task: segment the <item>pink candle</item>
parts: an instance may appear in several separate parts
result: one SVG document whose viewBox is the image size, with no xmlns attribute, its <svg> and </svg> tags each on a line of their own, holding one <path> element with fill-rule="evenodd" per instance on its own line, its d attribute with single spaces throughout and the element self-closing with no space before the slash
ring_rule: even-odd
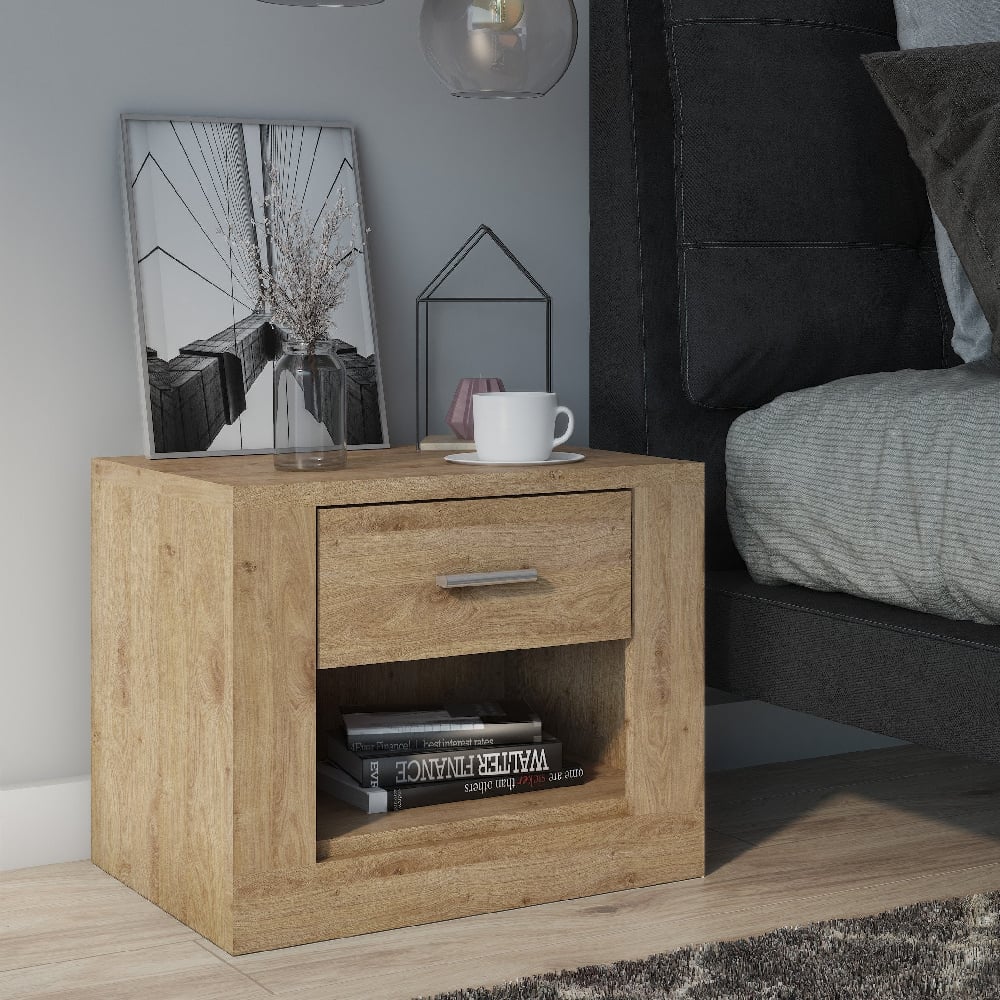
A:
<svg viewBox="0 0 1000 1000">
<path fill-rule="evenodd" d="M 476 393 L 493 392 L 504 392 L 505 388 L 501 378 L 462 378 L 457 388 L 446 418 L 447 423 L 460 440 L 472 440 L 474 436 L 473 397 Z"/>
</svg>

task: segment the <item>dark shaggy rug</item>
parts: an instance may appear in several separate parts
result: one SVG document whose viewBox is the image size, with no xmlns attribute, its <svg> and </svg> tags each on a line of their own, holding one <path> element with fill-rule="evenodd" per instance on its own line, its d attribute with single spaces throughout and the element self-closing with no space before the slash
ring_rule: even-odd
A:
<svg viewBox="0 0 1000 1000">
<path fill-rule="evenodd" d="M 473 989 L 438 995 L 434 1000 L 924 1000 L 931 997 L 952 1000 L 1000 1000 L 1000 892 L 968 898 L 910 906 L 867 918 L 840 920 L 780 930 L 758 937 L 688 948 L 640 961 L 629 961 L 530 978 L 494 988 Z"/>
</svg>

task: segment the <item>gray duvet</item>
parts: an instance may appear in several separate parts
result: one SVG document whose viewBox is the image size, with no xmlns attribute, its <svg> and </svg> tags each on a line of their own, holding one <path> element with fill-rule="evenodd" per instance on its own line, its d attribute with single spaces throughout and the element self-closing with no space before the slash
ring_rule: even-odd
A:
<svg viewBox="0 0 1000 1000">
<path fill-rule="evenodd" d="M 760 409 L 743 414 L 732 426 L 727 445 L 728 510 L 733 537 L 755 581 L 770 584 L 791 583 L 819 590 L 844 592 L 950 618 L 1000 624 L 1000 368 L 994 360 L 944 370 L 899 372 L 861 376 L 782 396 Z"/>
</svg>

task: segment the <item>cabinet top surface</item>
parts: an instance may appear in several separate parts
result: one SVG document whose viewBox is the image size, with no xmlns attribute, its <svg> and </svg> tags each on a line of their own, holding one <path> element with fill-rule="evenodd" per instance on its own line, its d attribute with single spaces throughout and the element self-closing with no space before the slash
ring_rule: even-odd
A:
<svg viewBox="0 0 1000 1000">
<path fill-rule="evenodd" d="M 156 490 L 184 491 L 241 504 L 314 503 L 321 505 L 398 502 L 423 499 L 536 494 L 608 489 L 625 489 L 643 485 L 689 484 L 699 487 L 703 482 L 703 467 L 698 463 L 586 449 L 586 460 L 575 464 L 542 467 L 514 466 L 470 467 L 447 463 L 440 452 L 419 452 L 410 446 L 387 450 L 351 452 L 344 470 L 322 473 L 300 473 L 275 470 L 271 455 L 152 460 L 136 457 L 94 459 L 94 478 L 128 480 L 138 486 Z"/>
</svg>

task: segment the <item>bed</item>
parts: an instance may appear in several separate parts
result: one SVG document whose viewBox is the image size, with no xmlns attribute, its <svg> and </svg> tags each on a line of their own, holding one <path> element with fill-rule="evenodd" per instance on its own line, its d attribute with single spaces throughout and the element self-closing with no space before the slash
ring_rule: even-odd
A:
<svg viewBox="0 0 1000 1000">
<path fill-rule="evenodd" d="M 734 543 L 726 509 L 726 446 L 731 426 L 741 413 L 803 388 L 888 370 L 948 371 L 960 363 L 951 346 L 952 320 L 939 276 L 933 226 L 922 178 L 907 155 L 905 142 L 860 66 L 859 53 L 896 48 L 896 28 L 891 1 L 746 0 L 734 15 L 734 0 L 602 0 L 591 5 L 591 443 L 596 447 L 706 462 L 706 681 L 721 690 L 948 751 L 1000 763 L 1000 626 L 928 613 L 834 591 L 754 582 Z M 769 94 L 756 89 L 761 77 L 770 79 Z"/>
</svg>

